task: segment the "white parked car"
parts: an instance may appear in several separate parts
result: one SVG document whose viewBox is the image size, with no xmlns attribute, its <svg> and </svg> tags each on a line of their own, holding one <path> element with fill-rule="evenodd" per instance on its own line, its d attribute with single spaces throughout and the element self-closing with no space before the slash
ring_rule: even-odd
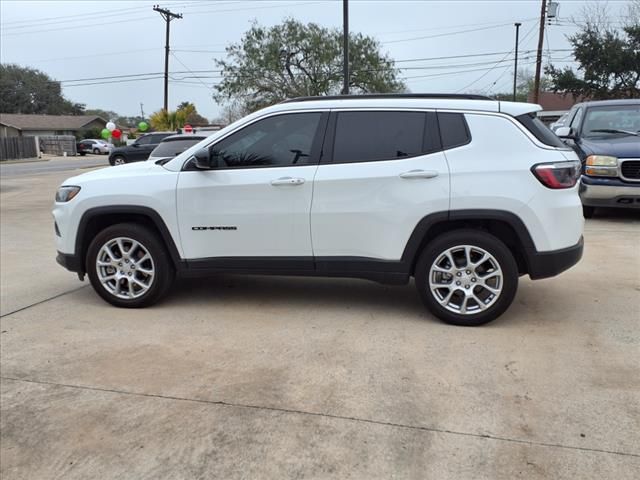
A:
<svg viewBox="0 0 640 480">
<path fill-rule="evenodd" d="M 82 156 L 86 155 L 86 153 L 101 154 L 109 154 L 114 147 L 114 145 L 103 140 L 97 139 L 86 139 L 76 143 L 76 148 L 78 153 Z"/>
<path fill-rule="evenodd" d="M 281 103 L 246 116 L 165 163 L 145 162 L 94 171 L 69 179 L 58 189 L 54 211 L 58 262 L 81 277 L 87 273 L 96 292 L 107 301 L 119 307 L 142 307 L 155 303 L 169 292 L 175 276 L 193 276 L 222 272 L 364 278 L 392 284 L 405 284 L 413 276 L 420 296 L 431 312 L 448 323 L 479 326 L 501 315 L 514 299 L 520 274 L 536 279 L 554 276 L 578 262 L 583 252 L 583 219 L 577 184 L 580 171 L 579 158 L 536 118 L 537 105 L 486 100 L 473 96 L 413 95 L 376 96 L 304 98 Z"/>
</svg>

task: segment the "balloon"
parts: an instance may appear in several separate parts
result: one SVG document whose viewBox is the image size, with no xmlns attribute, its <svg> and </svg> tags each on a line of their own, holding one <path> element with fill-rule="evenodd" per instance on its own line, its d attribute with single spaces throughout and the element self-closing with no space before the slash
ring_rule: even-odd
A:
<svg viewBox="0 0 640 480">
<path fill-rule="evenodd" d="M 138 124 L 138 126 L 139 130 L 143 132 L 147 130 L 149 127 L 149 126 L 146 122 L 142 121 Z"/>
<path fill-rule="evenodd" d="M 111 133 L 111 134 L 115 139 L 119 139 L 121 137 L 122 133 L 119 129 L 115 128 Z"/>
<path fill-rule="evenodd" d="M 189 133 L 191 133 L 193 131 L 193 127 L 191 125 L 187 124 L 183 127 L 184 132 Z"/>
<path fill-rule="evenodd" d="M 106 128 L 104 128 L 101 132 L 101 134 L 102 138 L 107 139 L 111 136 L 111 132 Z"/>
<path fill-rule="evenodd" d="M 114 123 L 110 121 L 106 125 L 106 129 L 110 130 L 108 131 L 113 131 L 116 127 L 115 123 Z"/>
</svg>

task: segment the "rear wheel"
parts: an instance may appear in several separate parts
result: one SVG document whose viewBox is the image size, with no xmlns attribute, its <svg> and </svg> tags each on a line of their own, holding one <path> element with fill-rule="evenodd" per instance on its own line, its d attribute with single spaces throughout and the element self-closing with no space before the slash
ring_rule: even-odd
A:
<svg viewBox="0 0 640 480">
<path fill-rule="evenodd" d="M 477 326 L 488 322 L 500 316 L 511 304 L 517 290 L 518 278 L 518 268 L 512 253 L 499 239 L 492 235 L 478 230 L 465 229 L 449 232 L 441 235 L 428 244 L 417 261 L 415 272 L 415 282 L 422 300 L 428 309 L 437 317 L 448 323 L 465 326 Z"/>
<path fill-rule="evenodd" d="M 96 236 L 89 247 L 86 259 L 86 267 L 89 278 L 95 291 L 108 302 L 116 306 L 134 308 L 152 305 L 165 296 L 173 281 L 174 271 L 170 258 L 163 244 L 152 231 L 138 225 L 125 223 L 108 227 Z"/>
<path fill-rule="evenodd" d="M 594 215 L 595 211 L 595 207 L 583 205 L 583 214 L 584 218 L 592 218 Z"/>
<path fill-rule="evenodd" d="M 122 165 L 126 163 L 126 161 L 125 157 L 118 155 L 117 155 L 110 160 L 111 165 Z"/>
</svg>

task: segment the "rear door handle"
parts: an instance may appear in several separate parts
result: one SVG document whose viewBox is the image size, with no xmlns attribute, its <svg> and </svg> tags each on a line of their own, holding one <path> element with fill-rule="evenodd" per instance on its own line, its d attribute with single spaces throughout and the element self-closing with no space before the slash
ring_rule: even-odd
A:
<svg viewBox="0 0 640 480">
<path fill-rule="evenodd" d="M 422 170 L 412 170 L 407 172 L 401 173 L 399 176 L 404 179 L 408 179 L 421 178 L 426 179 L 433 178 L 438 176 L 438 171 Z"/>
<path fill-rule="evenodd" d="M 305 180 L 302 178 L 284 177 L 282 177 L 271 181 L 271 185 L 274 186 L 294 186 L 301 185 L 305 183 Z"/>
</svg>

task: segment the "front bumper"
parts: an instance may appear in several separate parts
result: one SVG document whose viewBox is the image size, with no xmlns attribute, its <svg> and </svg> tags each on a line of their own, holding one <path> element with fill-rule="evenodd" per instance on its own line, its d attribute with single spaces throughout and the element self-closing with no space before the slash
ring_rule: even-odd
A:
<svg viewBox="0 0 640 480">
<path fill-rule="evenodd" d="M 586 206 L 603 207 L 640 208 L 640 182 L 636 184 L 629 183 L 616 178 L 594 178 L 583 175 L 580 181 L 579 192 L 582 203 Z"/>
<path fill-rule="evenodd" d="M 555 276 L 573 266 L 582 258 L 584 246 L 584 241 L 582 237 L 576 245 L 563 249 L 545 252 L 528 252 L 527 259 L 529 270 L 529 275 L 531 279 L 541 279 Z"/>
</svg>

